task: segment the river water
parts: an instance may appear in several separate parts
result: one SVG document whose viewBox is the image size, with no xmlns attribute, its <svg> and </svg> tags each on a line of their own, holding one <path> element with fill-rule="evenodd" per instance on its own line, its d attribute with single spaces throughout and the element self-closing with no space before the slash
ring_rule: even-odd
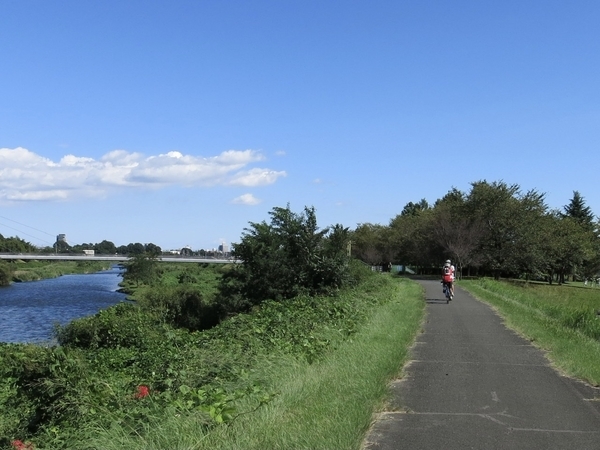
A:
<svg viewBox="0 0 600 450">
<path fill-rule="evenodd" d="M 52 341 L 53 336 L 54 323 L 66 324 L 74 319 L 92 315 L 101 310 L 125 300 L 127 295 L 117 292 L 123 271 L 115 265 L 112 269 L 91 274 L 64 275 L 57 278 L 28 282 L 14 283 L 6 287 L 0 287 L 0 342 L 21 343 L 40 343 Z"/>
</svg>

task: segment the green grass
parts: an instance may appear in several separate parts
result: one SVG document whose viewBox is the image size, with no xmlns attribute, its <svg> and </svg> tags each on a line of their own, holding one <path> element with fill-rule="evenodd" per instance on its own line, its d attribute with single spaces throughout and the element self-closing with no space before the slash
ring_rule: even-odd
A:
<svg viewBox="0 0 600 450">
<path fill-rule="evenodd" d="M 157 262 L 158 272 L 157 276 L 161 278 L 155 282 L 163 286 L 170 287 L 179 286 L 182 284 L 192 284 L 203 293 L 206 298 L 211 298 L 215 296 L 218 290 L 218 282 L 224 272 L 231 270 L 232 265 L 228 264 L 186 263 L 181 263 Z M 156 287 L 153 285 L 136 285 L 136 283 L 125 280 L 122 284 L 124 290 L 129 294 L 131 299 L 136 300 L 147 295 L 147 292 L 152 291 Z"/>
<path fill-rule="evenodd" d="M 567 286 L 562 286 L 515 284 L 484 279 L 475 281 L 461 281 L 460 285 L 482 300 L 493 306 L 504 318 L 507 325 L 517 331 L 546 352 L 549 359 L 563 373 L 586 381 L 593 385 L 600 386 L 600 317 L 597 313 L 600 309 L 600 291 L 595 289 L 584 289 Z"/>
<path fill-rule="evenodd" d="M 13 277 L 13 281 L 35 281 L 43 279 L 54 278 L 68 274 L 81 274 L 97 272 L 103 270 L 109 269 L 114 263 L 103 261 L 54 261 L 50 262 L 46 261 L 28 260 L 30 261 L 18 261 L 12 265 L 14 270 Z"/>
<path fill-rule="evenodd" d="M 421 287 L 408 280 L 397 280 L 383 274 L 370 289 L 346 294 L 375 297 L 368 300 L 372 305 L 368 314 L 347 338 L 331 329 L 326 335 L 331 339 L 327 351 L 310 364 L 308 358 L 299 358 L 292 353 L 274 351 L 258 352 L 254 365 L 248 372 L 248 376 L 264 387 L 264 392 L 275 393 L 262 407 L 256 397 L 246 396 L 235 405 L 240 414 L 229 424 L 210 428 L 204 426 L 206 418 L 202 414 L 168 415 L 149 420 L 143 431 L 136 433 L 118 424 L 99 430 L 88 430 L 88 438 L 82 442 L 88 449 L 193 449 L 197 450 L 210 449 L 294 449 L 329 450 L 359 449 L 374 415 L 383 405 L 388 389 L 388 382 L 398 375 L 407 357 L 408 350 L 420 326 L 424 312 Z M 257 321 L 254 332 L 262 335 L 260 328 Z"/>
</svg>

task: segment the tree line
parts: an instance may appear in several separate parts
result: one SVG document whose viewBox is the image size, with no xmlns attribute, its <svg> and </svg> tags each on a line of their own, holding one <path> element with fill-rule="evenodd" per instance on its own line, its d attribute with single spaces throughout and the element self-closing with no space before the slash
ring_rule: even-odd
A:
<svg viewBox="0 0 600 450">
<path fill-rule="evenodd" d="M 391 219 L 388 225 L 365 223 L 359 224 L 352 234 L 352 255 L 370 264 L 394 263 L 413 267 L 422 273 L 436 273 L 444 260 L 451 259 L 463 275 L 480 275 L 543 280 L 564 283 L 567 278 L 582 279 L 596 277 L 600 272 L 600 223 L 578 191 L 574 191 L 572 199 L 562 210 L 552 209 L 545 203 L 545 194 L 532 190 L 523 192 L 519 185 L 502 182 L 488 182 L 484 180 L 472 183 L 469 193 L 454 188 L 431 205 L 424 199 L 416 203 L 409 202 L 397 216 Z"/>
</svg>

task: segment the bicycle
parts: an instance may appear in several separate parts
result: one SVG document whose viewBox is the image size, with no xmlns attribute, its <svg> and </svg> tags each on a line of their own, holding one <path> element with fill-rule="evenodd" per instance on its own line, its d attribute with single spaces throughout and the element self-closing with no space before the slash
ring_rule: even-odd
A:
<svg viewBox="0 0 600 450">
<path fill-rule="evenodd" d="M 443 288 L 443 292 L 445 296 L 447 305 L 448 304 L 450 300 L 451 301 L 453 297 L 451 291 L 450 287 L 447 282 L 442 281 Z"/>
</svg>

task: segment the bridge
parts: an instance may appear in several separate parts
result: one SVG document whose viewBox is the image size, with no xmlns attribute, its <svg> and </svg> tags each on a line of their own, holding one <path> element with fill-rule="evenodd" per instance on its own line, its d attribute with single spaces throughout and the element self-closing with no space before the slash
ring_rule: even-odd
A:
<svg viewBox="0 0 600 450">
<path fill-rule="evenodd" d="M 116 263 L 125 262 L 132 258 L 127 255 L 92 255 L 70 254 L 26 254 L 0 253 L 0 260 L 51 260 L 74 261 L 112 261 Z M 241 262 L 240 260 L 228 259 L 207 258 L 187 256 L 158 256 L 157 261 L 165 262 L 188 263 L 232 264 Z"/>
</svg>

